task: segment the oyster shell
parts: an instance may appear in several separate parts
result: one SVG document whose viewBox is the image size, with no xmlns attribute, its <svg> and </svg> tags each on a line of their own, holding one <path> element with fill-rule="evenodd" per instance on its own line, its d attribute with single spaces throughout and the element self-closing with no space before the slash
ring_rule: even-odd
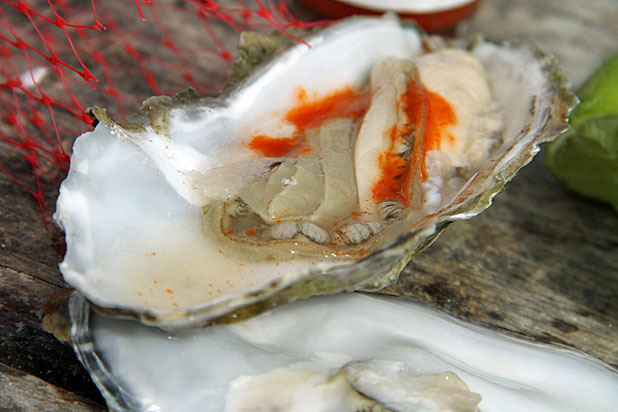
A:
<svg viewBox="0 0 618 412">
<path fill-rule="evenodd" d="M 116 411 L 297 411 L 381 411 L 470 412 L 477 408 L 481 412 L 610 412 L 618 402 L 618 373 L 610 367 L 584 354 L 563 348 L 534 344 L 456 320 L 431 308 L 401 299 L 367 294 L 350 293 L 310 299 L 290 304 L 240 323 L 195 330 L 172 336 L 134 322 L 103 317 L 92 312 L 81 296 L 75 293 L 71 298 L 72 339 L 77 353 L 105 397 L 110 408 Z"/>
<path fill-rule="evenodd" d="M 424 34 L 391 16 L 380 18 L 352 18 L 306 37 L 312 48 L 299 43 L 283 49 L 263 36 L 245 36 L 245 43 L 253 41 L 274 53 L 256 67 L 239 66 L 226 93 L 218 99 L 204 99 L 189 91 L 170 97 L 146 99 L 137 118 L 130 122 L 114 122 L 101 108 L 92 110 L 100 122 L 94 131 L 80 136 L 75 143 L 68 178 L 62 183 L 55 220 L 66 232 L 67 253 L 60 267 L 64 278 L 100 310 L 166 328 L 202 325 L 245 318 L 283 303 L 314 295 L 359 289 L 374 290 L 393 282 L 410 258 L 431 243 L 451 221 L 472 217 L 490 205 L 492 197 L 539 150 L 538 145 L 565 130 L 567 113 L 574 102 L 552 60 L 528 45 L 496 45 L 479 39 L 428 54 Z M 440 91 L 446 96 L 466 83 L 479 83 L 479 92 L 464 94 L 452 107 L 471 143 L 462 146 L 456 138 L 447 151 L 427 144 L 425 129 L 430 127 L 428 103 L 417 104 L 411 99 L 403 111 L 400 102 L 413 95 L 423 102 L 432 100 L 425 83 L 440 87 L 440 80 L 430 80 L 430 75 L 457 60 L 464 76 L 446 74 L 452 89 Z M 349 114 L 318 123 L 299 138 L 297 127 L 284 119 L 300 101 L 311 103 L 351 89 L 354 99 L 343 105 Z M 382 154 L 406 172 L 392 176 L 397 185 L 376 196 L 374 189 L 380 184 Z M 291 149 L 258 154 L 253 144 L 266 134 L 268 142 L 293 143 Z M 359 115 L 354 111 L 362 88 L 371 88 L 371 105 Z M 249 44 L 239 54 L 249 60 L 260 60 L 248 52 Z M 508 116 L 495 119 L 498 107 L 508 108 Z M 452 59 L 441 65 L 433 60 Z"/>
</svg>

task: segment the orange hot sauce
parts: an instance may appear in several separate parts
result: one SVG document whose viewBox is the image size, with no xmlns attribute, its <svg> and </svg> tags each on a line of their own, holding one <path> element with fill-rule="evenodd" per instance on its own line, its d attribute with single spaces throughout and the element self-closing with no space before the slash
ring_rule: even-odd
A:
<svg viewBox="0 0 618 412">
<path fill-rule="evenodd" d="M 425 155 L 428 151 L 440 149 L 442 143 L 446 138 L 450 143 L 454 140 L 453 136 L 445 133 L 445 128 L 457 122 L 456 116 L 450 104 L 441 96 L 421 86 L 417 85 L 414 81 L 410 81 L 401 99 L 400 104 L 406 114 L 409 124 L 422 130 L 421 163 L 421 172 L 422 180 L 426 179 Z M 414 166 L 399 156 L 392 153 L 394 146 L 400 137 L 410 133 L 410 126 L 403 126 L 398 128 L 393 126 L 389 134 L 391 142 L 388 152 L 382 154 L 379 159 L 379 163 L 381 171 L 381 177 L 372 189 L 373 199 L 378 202 L 386 200 L 395 200 L 408 207 L 410 181 Z"/>
<path fill-rule="evenodd" d="M 409 162 L 405 159 L 391 152 L 391 151 L 401 132 L 397 127 L 393 127 L 389 134 L 391 141 L 391 146 L 388 152 L 382 153 L 379 158 L 379 163 L 381 174 L 379 181 L 373 186 L 372 191 L 373 199 L 377 202 L 388 200 L 395 200 L 406 206 L 408 205 L 409 191 L 409 184 L 412 168 Z"/>
<path fill-rule="evenodd" d="M 370 97 L 368 92 L 360 93 L 353 90 L 349 87 L 342 89 L 317 100 L 311 101 L 306 100 L 306 92 L 301 89 L 298 94 L 301 98 L 301 104 L 293 108 L 285 114 L 285 119 L 295 125 L 299 131 L 304 131 L 307 129 L 319 126 L 327 120 L 339 118 L 346 118 L 357 119 L 363 116 L 368 109 Z"/>
<path fill-rule="evenodd" d="M 364 115 L 369 105 L 370 96 L 368 92 L 360 93 L 348 87 L 342 89 L 316 100 L 309 100 L 306 91 L 300 87 L 297 93 L 299 104 L 291 109 L 285 114 L 284 119 L 296 126 L 296 133 L 301 134 L 308 129 L 318 127 L 328 120 L 342 118 L 358 119 Z M 257 135 L 248 143 L 248 147 L 266 157 L 281 157 L 299 152 L 303 154 L 312 149 L 305 146 L 302 137 L 276 138 L 263 135 Z"/>
<path fill-rule="evenodd" d="M 248 145 L 251 149 L 260 153 L 265 157 L 281 157 L 294 150 L 297 146 L 299 142 L 299 139 L 293 138 L 274 138 L 263 135 L 259 135 L 254 137 Z"/>
<path fill-rule="evenodd" d="M 310 101 L 305 90 L 300 88 L 297 94 L 300 103 L 285 114 L 284 119 L 295 125 L 299 137 L 275 138 L 263 135 L 257 135 L 248 143 L 248 147 L 266 157 L 283 157 L 306 152 L 312 149 L 304 145 L 302 134 L 305 130 L 319 126 L 330 119 L 343 118 L 359 119 L 365 115 L 370 103 L 370 92 L 357 92 L 347 87 L 319 99 Z M 399 103 L 406 114 L 409 125 L 422 129 L 421 164 L 422 179 L 426 179 L 425 152 L 440 149 L 442 142 L 446 139 L 452 142 L 453 136 L 444 133 L 445 128 L 456 123 L 456 116 L 448 102 L 439 95 L 428 90 L 411 80 Z M 381 201 L 390 199 L 400 201 L 404 206 L 408 206 L 410 180 L 414 167 L 405 159 L 392 153 L 392 149 L 400 137 L 411 132 L 410 126 L 394 127 L 389 132 L 391 143 L 389 150 L 381 155 L 379 161 L 382 176 L 372 189 L 374 200 Z"/>
</svg>

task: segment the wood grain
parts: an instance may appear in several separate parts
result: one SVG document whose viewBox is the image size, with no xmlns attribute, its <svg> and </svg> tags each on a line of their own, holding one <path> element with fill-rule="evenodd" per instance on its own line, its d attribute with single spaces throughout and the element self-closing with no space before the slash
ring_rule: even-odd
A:
<svg viewBox="0 0 618 412">
<path fill-rule="evenodd" d="M 546 169 L 541 156 L 518 174 L 488 211 L 473 219 L 452 224 L 432 247 L 412 261 L 402 274 L 400 282 L 382 292 L 407 296 L 442 308 L 454 315 L 541 340 L 569 345 L 618 366 L 618 214 L 606 206 L 581 199 L 564 191 Z M 30 196 L 4 174 L 0 174 L 0 410 L 94 411 L 103 409 L 102 399 L 68 346 L 41 328 L 42 306 L 47 299 L 67 289 L 57 268 L 60 257 L 52 246 L 52 237 L 58 233 L 45 231 L 37 206 Z M 461 36 L 482 33 L 494 39 L 518 38 L 535 41 L 541 48 L 557 56 L 566 75 L 578 86 L 618 46 L 618 8 L 613 0 L 576 1 L 486 0 L 477 15 L 458 29 Z M 32 174 L 27 163 L 5 144 L 0 143 L 0 163 L 19 179 L 28 180 Z M 204 62 L 204 67 L 215 82 L 221 82 L 228 69 Z M 112 105 L 107 98 L 83 91 L 86 104 Z M 144 90 L 127 83 L 125 93 L 143 99 Z M 52 205 L 58 191 L 53 184 L 46 184 L 46 196 Z M 186 31 L 189 38 L 195 38 L 190 25 L 178 24 L 177 30 Z M 236 38 L 226 32 L 225 42 L 231 48 Z M 116 1 L 114 8 L 127 2 Z M 175 81 L 170 81 L 169 88 L 175 87 Z"/>
<path fill-rule="evenodd" d="M 82 397 L 78 396 L 71 392 L 61 389 L 33 376 L 0 363 L 0 385 L 3 389 L 0 393 L 0 410 L 5 411 L 16 411 L 31 412 L 35 411 L 58 412 L 65 412 L 68 410 L 78 412 L 97 412 L 105 410 L 102 406 Z"/>
</svg>

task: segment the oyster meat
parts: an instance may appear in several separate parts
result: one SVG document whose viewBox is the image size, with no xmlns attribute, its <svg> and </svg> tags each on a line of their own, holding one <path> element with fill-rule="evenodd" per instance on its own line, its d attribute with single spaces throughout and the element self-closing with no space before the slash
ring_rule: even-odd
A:
<svg viewBox="0 0 618 412">
<path fill-rule="evenodd" d="M 309 299 L 280 307 L 270 312 L 236 324 L 194 330 L 173 335 L 129 321 L 95 315 L 78 293 L 71 297 L 72 338 L 78 355 L 114 411 L 246 411 L 335 412 L 364 410 L 414 412 L 611 412 L 618 403 L 618 373 L 612 368 L 584 354 L 564 348 L 534 344 L 453 319 L 431 308 L 401 299 L 367 294 L 352 293 Z"/>
<path fill-rule="evenodd" d="M 302 44 L 272 46 L 273 38 L 245 34 L 240 50 L 271 49 L 258 67 L 238 67 L 226 92 L 217 99 L 201 98 L 190 91 L 146 100 L 136 119 L 115 123 L 101 108 L 92 110 L 100 122 L 95 130 L 76 139 L 69 175 L 61 187 L 55 220 L 66 231 L 67 253 L 60 267 L 65 279 L 100 310 L 168 328 L 201 325 L 245 318 L 286 302 L 314 295 L 359 289 L 376 290 L 395 280 L 409 259 L 433 241 L 450 221 L 474 216 L 489 205 L 493 196 L 538 150 L 538 145 L 566 129 L 566 116 L 575 99 L 566 90 L 552 60 L 530 46 L 497 45 L 480 40 L 457 44 L 431 39 L 392 16 L 380 18 L 352 18 L 307 36 L 311 49 Z"/>
</svg>

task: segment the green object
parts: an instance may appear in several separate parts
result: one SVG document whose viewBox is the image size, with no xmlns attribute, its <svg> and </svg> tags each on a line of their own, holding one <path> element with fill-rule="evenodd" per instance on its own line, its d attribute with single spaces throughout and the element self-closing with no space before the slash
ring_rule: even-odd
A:
<svg viewBox="0 0 618 412">
<path fill-rule="evenodd" d="M 581 102 L 573 111 L 570 117 L 571 128 L 547 146 L 546 159 L 547 165 L 561 183 L 569 189 L 586 197 L 610 203 L 618 212 L 618 52 L 612 56 L 586 81 L 577 94 Z"/>
</svg>

